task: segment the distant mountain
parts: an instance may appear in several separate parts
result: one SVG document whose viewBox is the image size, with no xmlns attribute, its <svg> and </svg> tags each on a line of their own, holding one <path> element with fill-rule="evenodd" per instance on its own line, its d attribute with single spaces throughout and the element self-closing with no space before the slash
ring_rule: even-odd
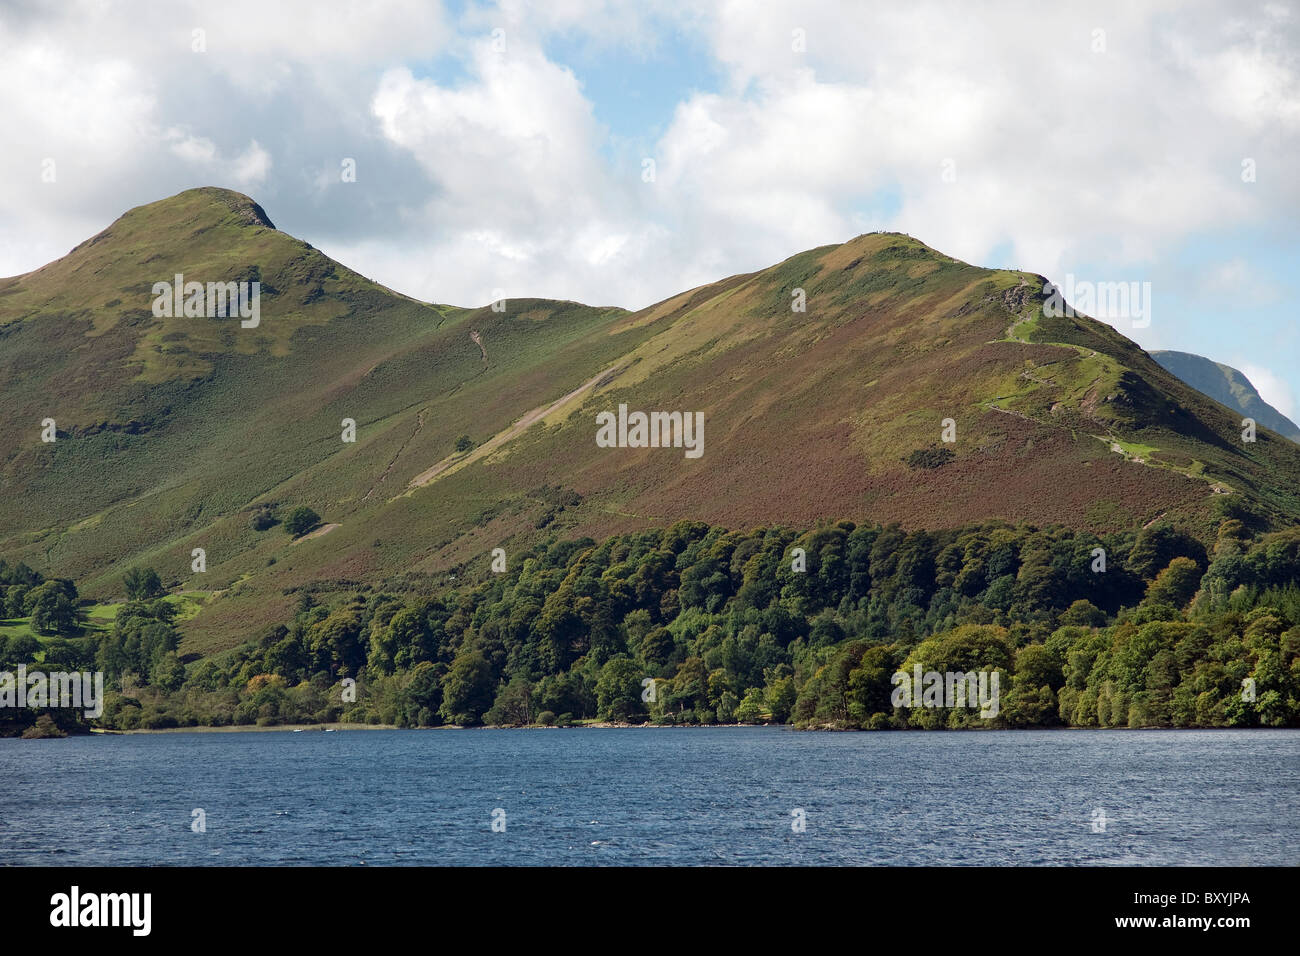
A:
<svg viewBox="0 0 1300 956">
<path fill-rule="evenodd" d="M 1041 275 L 972 267 L 900 234 L 868 234 L 673 296 L 637 312 L 531 298 L 472 308 L 422 303 L 379 286 L 276 228 L 252 198 L 205 187 L 134 209 L 60 260 L 0 285 L 0 555 L 76 580 L 88 595 L 118 596 L 123 572 L 136 563 L 156 567 L 167 584 L 218 592 L 185 627 L 187 647 L 203 652 L 237 644 L 257 628 L 286 619 L 302 590 L 374 586 L 400 577 L 484 571 L 493 547 L 512 555 L 542 538 L 604 538 L 690 519 L 738 529 L 849 519 L 932 529 L 1000 519 L 1104 532 L 1134 530 L 1161 517 L 1208 534 L 1217 526 L 1213 501 L 1229 493 L 1274 526 L 1300 522 L 1300 447 L 1263 428 L 1253 445 L 1240 441 L 1240 417 L 1178 379 L 1116 330 L 1088 318 L 1047 316 Z M 198 282 L 260 281 L 260 324 L 248 329 L 236 318 L 157 314 L 155 286 L 178 275 Z M 636 411 L 703 414 L 703 453 L 695 458 L 683 448 L 601 447 L 598 414 Z M 259 517 L 303 505 L 322 516 L 321 533 L 295 542 Z M 190 571 L 194 548 L 206 549 L 207 572 Z M 46 419 L 56 421 L 57 442 L 40 440 Z M 355 421 L 356 442 L 344 441 L 344 419 Z M 940 440 L 947 419 L 956 441 Z"/>
<path fill-rule="evenodd" d="M 1148 353 L 1163 367 L 1186 383 L 1231 409 L 1239 410 L 1243 416 L 1253 418 L 1257 424 L 1268 428 L 1294 441 L 1300 442 L 1300 427 L 1272 406 L 1265 402 L 1245 375 L 1236 369 L 1201 356 L 1178 351 L 1162 350 Z"/>
</svg>

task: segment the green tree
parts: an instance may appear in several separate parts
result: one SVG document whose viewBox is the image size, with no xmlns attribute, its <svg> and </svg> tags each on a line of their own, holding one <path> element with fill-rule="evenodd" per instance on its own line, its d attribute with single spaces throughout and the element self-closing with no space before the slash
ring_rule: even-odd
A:
<svg viewBox="0 0 1300 956">
<path fill-rule="evenodd" d="M 443 700 L 439 711 L 447 722 L 463 726 L 478 724 L 493 702 L 495 682 L 490 664 L 481 652 L 476 649 L 460 653 L 453 662 L 443 684 Z"/>
<path fill-rule="evenodd" d="M 1106 621 L 1106 613 L 1085 599 L 1080 599 L 1075 601 L 1060 616 L 1059 622 L 1062 626 L 1071 625 L 1090 627 L 1099 627 L 1104 625 Z"/>
<path fill-rule="evenodd" d="M 1152 579 L 1176 557 L 1191 557 L 1202 570 L 1208 565 L 1204 546 L 1192 536 L 1177 530 L 1168 524 L 1160 523 L 1143 529 L 1139 532 L 1126 563 L 1129 569 L 1148 580 Z"/>
<path fill-rule="evenodd" d="M 578 671 L 569 671 L 562 674 L 543 678 L 536 686 L 534 696 L 535 703 L 540 710 L 548 710 L 558 715 L 567 714 L 583 717 L 595 714 L 596 708 L 596 699 L 583 674 Z"/>
<path fill-rule="evenodd" d="M 411 674 L 411 678 L 406 691 L 411 710 L 410 721 L 418 726 L 426 726 L 435 724 L 442 701 L 442 686 L 438 667 L 427 660 L 416 665 Z"/>
<path fill-rule="evenodd" d="M 314 510 L 306 506 L 299 506 L 289 513 L 284 523 L 287 531 L 294 537 L 299 537 L 315 528 L 320 522 L 320 517 Z"/>
<path fill-rule="evenodd" d="M 1178 609 L 1185 607 L 1199 588 L 1202 570 L 1192 558 L 1178 557 L 1172 560 L 1166 568 L 1159 573 L 1148 589 L 1145 602 L 1152 604 L 1165 604 Z"/>
<path fill-rule="evenodd" d="M 763 689 L 754 687 L 748 690 L 735 712 L 735 720 L 740 723 L 758 723 L 764 721 L 766 712 Z"/>
<path fill-rule="evenodd" d="M 522 677 L 516 677 L 501 688 L 495 702 L 484 718 L 487 723 L 500 726 L 524 726 L 532 722 L 532 689 L 529 681 Z"/>
<path fill-rule="evenodd" d="M 640 650 L 641 658 L 649 668 L 656 670 L 670 661 L 676 649 L 672 634 L 665 628 L 660 627 L 652 631 L 642 640 Z"/>
<path fill-rule="evenodd" d="M 631 721 L 638 718 L 644 719 L 647 712 L 641 699 L 642 681 L 646 676 L 643 668 L 625 654 L 610 658 L 603 667 L 596 685 L 597 709 L 598 716 L 605 720 L 616 721 Z"/>
<path fill-rule="evenodd" d="M 185 668 L 173 650 L 165 653 L 153 671 L 150 684 L 166 693 L 172 693 L 180 689 L 185 680 Z"/>
<path fill-rule="evenodd" d="M 27 586 L 19 584 L 11 584 L 2 591 L 4 600 L 0 602 L 4 606 L 0 616 L 15 618 L 25 616 L 26 612 L 24 608 L 26 594 L 28 590 Z"/>
<path fill-rule="evenodd" d="M 1043 644 L 1030 644 L 1018 650 L 1015 659 L 1015 675 L 1017 683 L 1036 690 L 1045 685 L 1054 690 L 1059 689 L 1064 683 L 1063 662 L 1054 650 Z"/>
<path fill-rule="evenodd" d="M 735 712 L 740 700 L 736 694 L 729 690 L 724 690 L 721 695 L 717 709 L 717 719 L 719 723 L 727 724 L 735 722 Z"/>
<path fill-rule="evenodd" d="M 366 649 L 361 636 L 361 622 L 357 612 L 351 608 L 340 608 L 323 620 L 311 626 L 307 633 L 307 645 L 313 657 L 313 666 L 317 669 L 327 671 L 330 676 L 357 676 L 366 659 Z"/>
<path fill-rule="evenodd" d="M 165 592 L 158 574 L 153 568 L 134 567 L 127 571 L 123 578 L 123 582 L 128 599 L 132 601 L 143 601 L 161 597 Z"/>
<path fill-rule="evenodd" d="M 790 717 L 797 697 L 797 692 L 793 677 L 787 676 L 774 679 L 767 687 L 766 703 L 773 720 L 779 723 L 787 723 Z"/>
<path fill-rule="evenodd" d="M 46 581 L 29 593 L 29 598 L 33 596 L 31 611 L 31 628 L 42 635 L 67 634 L 75 632 L 78 628 L 78 619 L 77 606 L 67 592 L 59 587 L 59 581 Z"/>
<path fill-rule="evenodd" d="M 866 649 L 857 665 L 848 675 L 847 707 L 848 716 L 864 727 L 875 714 L 892 714 L 891 694 L 894 686 L 891 679 L 896 669 L 896 660 L 890 648 L 883 646 L 874 646 Z"/>
<path fill-rule="evenodd" d="M 35 660 L 35 655 L 41 651 L 41 643 L 34 637 L 28 634 L 18 634 L 10 637 L 6 641 L 0 641 L 0 664 L 6 669 L 11 669 L 19 664 L 32 664 Z"/>
</svg>

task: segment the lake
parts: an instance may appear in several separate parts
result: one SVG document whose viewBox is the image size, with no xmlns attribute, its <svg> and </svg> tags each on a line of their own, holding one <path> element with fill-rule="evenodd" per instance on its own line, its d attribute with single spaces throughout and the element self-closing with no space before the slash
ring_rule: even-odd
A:
<svg viewBox="0 0 1300 956">
<path fill-rule="evenodd" d="M 684 729 L 404 730 L 146 734 L 35 741 L 0 739 L 0 864 L 109 865 L 181 864 L 246 865 L 753 865 L 1077 864 L 1098 865 L 1290 865 L 1300 858 L 1300 730 L 809 733 L 757 727 Z M 194 832 L 199 808 L 206 832 Z"/>
</svg>

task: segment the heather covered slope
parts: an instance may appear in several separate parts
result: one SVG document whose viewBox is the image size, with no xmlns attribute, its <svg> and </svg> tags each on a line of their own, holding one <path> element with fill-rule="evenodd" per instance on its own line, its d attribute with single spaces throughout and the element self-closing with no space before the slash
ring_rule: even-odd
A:
<svg viewBox="0 0 1300 956">
<path fill-rule="evenodd" d="M 537 300 L 509 300 L 503 312 L 423 304 L 379 287 L 276 229 L 248 197 L 208 188 L 133 210 L 93 241 L 37 272 L 0 282 L 0 554 L 82 582 L 85 593 L 112 598 L 127 566 L 156 566 L 169 584 L 219 592 L 184 628 L 190 650 L 230 647 L 285 615 L 297 591 L 485 572 L 492 547 L 515 552 L 544 538 L 613 534 L 692 518 L 731 528 L 849 519 L 940 529 L 996 518 L 1104 532 L 1134 529 L 1160 518 L 1209 534 L 1214 498 L 1230 494 L 1277 526 L 1300 518 L 1300 448 L 1261 428 L 1256 444 L 1241 443 L 1239 418 L 1174 377 L 1124 336 L 1092 320 L 1044 317 L 1041 276 L 968 266 L 898 234 L 871 234 L 681 294 L 638 312 Z M 263 283 L 262 326 L 246 331 L 228 319 L 154 318 L 150 285 L 177 272 L 210 280 L 258 276 Z M 623 403 L 631 410 L 704 413 L 704 453 L 689 459 L 680 448 L 599 448 L 595 415 Z M 283 511 L 308 504 L 333 528 L 295 543 L 280 527 L 255 531 L 249 520 L 262 505 Z M 209 570 L 200 577 L 189 570 L 191 548 L 206 548 Z M 60 441 L 41 444 L 40 421 L 57 419 Z M 357 443 L 339 441 L 344 417 L 357 420 Z M 943 419 L 956 422 L 956 442 L 940 442 Z"/>
<path fill-rule="evenodd" d="M 806 527 L 821 518 L 901 522 L 909 528 L 955 527 L 989 518 L 1063 524 L 1099 532 L 1138 528 L 1160 518 L 1209 533 L 1215 496 L 1233 494 L 1282 525 L 1295 514 L 1300 458 L 1293 446 L 1264 431 L 1255 445 L 1241 445 L 1237 420 L 1165 372 L 1127 339 L 1087 319 L 1047 320 L 1038 311 L 1042 278 L 980 270 L 944 257 L 905 237 L 878 235 L 804 254 L 769 270 L 725 280 L 611 322 L 607 334 L 653 333 L 617 359 L 592 365 L 592 387 L 565 400 L 576 378 L 552 390 L 558 405 L 529 428 L 498 432 L 467 457 L 421 462 L 405 455 L 390 477 L 407 485 L 407 494 L 310 544 L 313 553 L 272 574 L 281 588 L 304 588 L 330 581 L 365 581 L 406 574 L 485 573 L 492 547 L 514 552 L 543 537 L 611 534 L 690 518 L 736 528 L 781 522 Z M 623 403 L 631 409 L 704 412 L 704 455 L 692 460 L 679 449 L 600 449 L 595 444 L 595 415 Z M 223 615 L 210 612 L 194 623 L 203 644 L 222 641 Z M 229 601 L 224 613 L 255 620 L 259 598 L 254 592 Z M 950 447 L 952 459 L 931 469 L 925 450 Z M 941 420 L 957 421 L 958 442 L 940 443 Z M 807 313 L 791 312 L 792 291 L 805 289 Z M 544 406 L 527 401 L 515 413 L 531 419 Z"/>
<path fill-rule="evenodd" d="M 485 463 L 484 474 L 516 475 L 515 484 L 530 487 L 557 473 L 604 514 L 663 524 L 684 516 L 737 527 L 777 520 L 801 524 L 845 515 L 918 527 L 950 527 L 993 517 L 1110 530 L 1141 525 L 1163 515 L 1202 523 L 1216 493 L 1239 493 L 1279 519 L 1296 514 L 1300 456 L 1269 433 L 1243 446 L 1238 421 L 1163 370 L 1127 338 L 1088 319 L 1049 319 L 1041 316 L 1042 277 L 983 270 L 952 260 L 905 236 L 877 234 L 803 254 L 770 269 L 696 290 L 619 320 L 615 327 L 659 326 L 585 401 L 524 436 Z M 595 414 L 624 402 L 630 409 L 703 410 L 706 452 L 698 460 L 669 449 L 593 450 Z M 945 417 L 957 423 L 957 441 L 946 445 L 939 440 Z M 608 519 L 592 516 L 579 524 L 597 537 Z M 807 312 L 791 312 L 792 292 L 806 293 Z M 932 452 L 942 447 L 953 453 L 948 463 Z"/>
</svg>

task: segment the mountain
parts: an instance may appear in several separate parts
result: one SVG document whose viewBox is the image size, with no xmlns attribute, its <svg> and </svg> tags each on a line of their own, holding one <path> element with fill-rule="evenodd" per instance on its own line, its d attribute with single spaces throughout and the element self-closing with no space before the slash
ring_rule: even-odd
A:
<svg viewBox="0 0 1300 956">
<path fill-rule="evenodd" d="M 1177 378 L 1117 331 L 1090 319 L 1045 316 L 1042 276 L 972 267 L 900 234 L 878 233 L 804 252 L 772 267 L 692 289 L 639 311 L 527 298 L 474 308 L 420 302 L 375 284 L 280 230 L 250 197 L 205 187 L 133 210 L 59 260 L 0 286 L 0 555 L 77 581 L 89 595 L 116 597 L 128 567 L 151 564 L 169 585 L 215 592 L 184 631 L 191 651 L 230 647 L 289 614 L 300 592 L 486 571 L 493 547 L 511 554 L 542 537 L 606 536 L 694 519 L 735 528 L 851 519 L 940 529 L 994 518 L 1106 531 L 1135 529 L 1161 518 L 1209 535 L 1217 520 L 1214 500 L 1227 495 L 1275 526 L 1300 520 L 1300 447 L 1263 428 L 1254 444 L 1241 442 L 1239 417 Z M 693 458 L 682 448 L 606 448 L 597 444 L 597 415 L 626 410 L 703 413 L 703 454 Z M 260 281 L 260 320 L 156 315 L 154 286 L 179 274 L 188 282 Z M 281 528 L 257 529 L 257 512 L 312 507 L 325 522 L 317 535 L 293 541 Z M 194 548 L 206 550 L 207 571 L 190 571 Z M 40 440 L 44 420 L 56 421 L 57 441 Z M 345 418 L 356 423 L 356 442 L 342 441 Z M 945 418 L 955 425 L 955 442 L 941 441 Z"/>
<path fill-rule="evenodd" d="M 1300 443 L 1300 427 L 1264 400 L 1246 376 L 1236 369 L 1201 356 L 1178 351 L 1159 350 L 1149 353 L 1160 365 L 1189 385 L 1228 407 L 1287 438 Z"/>
</svg>

